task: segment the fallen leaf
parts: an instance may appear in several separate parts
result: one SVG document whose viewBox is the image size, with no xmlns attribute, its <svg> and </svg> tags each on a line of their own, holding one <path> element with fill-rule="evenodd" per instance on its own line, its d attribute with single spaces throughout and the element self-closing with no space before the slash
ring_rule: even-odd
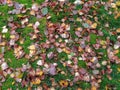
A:
<svg viewBox="0 0 120 90">
<path fill-rule="evenodd" d="M 95 29 L 97 27 L 97 23 L 93 23 L 91 26 L 91 28 Z"/>
<path fill-rule="evenodd" d="M 93 87 L 92 85 L 91 90 L 97 90 L 97 89 L 94 85 Z"/>
<path fill-rule="evenodd" d="M 37 85 L 41 83 L 41 80 L 38 78 L 34 78 L 36 79 L 32 81 L 32 85 L 33 84 Z"/>
<path fill-rule="evenodd" d="M 66 80 L 62 80 L 58 83 L 63 87 L 67 87 L 68 85 L 68 81 Z"/>
<path fill-rule="evenodd" d="M 38 4 L 33 4 L 32 6 L 32 10 L 37 11 L 39 10 L 39 8 Z"/>
<path fill-rule="evenodd" d="M 35 47 L 35 45 L 32 45 L 28 47 L 28 49 L 33 50 L 37 49 Z"/>
<path fill-rule="evenodd" d="M 7 30 L 6 26 L 1 27 L 3 28 L 2 33 L 7 33 L 8 32 L 8 28 Z"/>
<path fill-rule="evenodd" d="M 8 68 L 8 64 L 5 62 L 3 62 L 1 66 L 1 69 L 4 70 Z"/>
<path fill-rule="evenodd" d="M 117 1 L 116 4 L 118 6 L 120 6 L 120 1 Z"/>
<path fill-rule="evenodd" d="M 50 65 L 49 73 L 52 75 L 55 75 L 56 73 L 56 67 L 54 65 Z"/>
<path fill-rule="evenodd" d="M 118 33 L 120 33 L 120 28 L 119 28 L 115 31 Z"/>
<path fill-rule="evenodd" d="M 48 8 L 44 7 L 46 8 L 42 8 L 41 11 L 43 15 L 46 15 L 48 12 Z"/>
</svg>

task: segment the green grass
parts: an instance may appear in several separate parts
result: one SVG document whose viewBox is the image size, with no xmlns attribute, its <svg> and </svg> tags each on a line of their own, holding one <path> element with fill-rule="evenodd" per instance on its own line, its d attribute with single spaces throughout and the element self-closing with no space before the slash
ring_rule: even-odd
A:
<svg viewBox="0 0 120 90">
<path fill-rule="evenodd" d="M 22 66 L 22 64 L 25 64 L 29 61 L 23 58 L 21 59 L 16 59 L 13 53 L 13 51 L 8 51 L 10 52 L 6 52 L 4 58 L 5 56 L 5 61 L 7 62 L 9 66 L 13 68 L 17 68 Z"/>
<path fill-rule="evenodd" d="M 9 77 L 7 79 L 3 84 L 4 87 L 2 87 L 2 90 L 6 90 L 11 87 L 11 88 L 16 89 L 16 87 L 11 83 L 15 82 L 14 79 L 13 79 Z"/>
<path fill-rule="evenodd" d="M 41 36 L 41 40 L 40 43 L 43 42 L 45 42 L 47 38 L 45 34 L 44 33 L 46 29 L 47 23 L 46 25 L 47 21 L 46 18 L 42 18 L 41 20 L 40 18 L 40 24 L 39 28 Z"/>
<path fill-rule="evenodd" d="M 96 43 L 97 35 L 95 34 L 90 34 L 90 44 L 95 44 Z"/>
<path fill-rule="evenodd" d="M 86 68 L 86 63 L 84 61 L 80 60 L 78 61 L 78 65 L 81 69 L 82 66 L 82 68 Z"/>
</svg>

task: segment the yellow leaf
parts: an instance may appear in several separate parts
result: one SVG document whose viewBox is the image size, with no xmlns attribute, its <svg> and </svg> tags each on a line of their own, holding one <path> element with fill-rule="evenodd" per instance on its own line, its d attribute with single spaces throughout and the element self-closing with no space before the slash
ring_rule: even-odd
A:
<svg viewBox="0 0 120 90">
<path fill-rule="evenodd" d="M 10 35 L 10 38 L 13 39 L 15 38 L 15 35 Z"/>
<path fill-rule="evenodd" d="M 78 88 L 77 90 L 82 90 L 82 88 Z"/>
<path fill-rule="evenodd" d="M 97 90 L 97 89 L 94 85 L 93 87 L 92 85 L 91 90 Z"/>
<path fill-rule="evenodd" d="M 37 78 L 31 82 L 33 83 L 31 84 L 35 84 L 36 85 L 41 83 L 41 80 L 38 78 Z"/>
<path fill-rule="evenodd" d="M 43 71 L 40 71 L 36 73 L 37 75 L 42 76 L 43 75 Z"/>
<path fill-rule="evenodd" d="M 15 83 L 15 82 L 16 81 L 12 82 L 12 85 L 16 84 Z"/>
<path fill-rule="evenodd" d="M 112 3 L 111 6 L 112 8 L 116 8 L 116 4 L 114 3 Z"/>
<path fill-rule="evenodd" d="M 80 52 L 84 51 L 83 50 L 79 45 L 78 50 Z"/>
<path fill-rule="evenodd" d="M 60 37 L 59 42 L 62 42 L 62 39 Z"/>
<path fill-rule="evenodd" d="M 35 45 L 32 45 L 28 47 L 29 49 L 34 50 L 35 50 Z"/>
<path fill-rule="evenodd" d="M 114 18 L 116 19 L 120 17 L 120 12 L 118 12 L 117 15 L 116 14 Z"/>
<path fill-rule="evenodd" d="M 92 62 L 96 61 L 95 60 L 94 56 L 90 61 Z"/>
<path fill-rule="evenodd" d="M 32 37 L 32 39 L 36 39 L 38 37 L 34 34 Z"/>
<path fill-rule="evenodd" d="M 120 68 L 117 68 L 118 72 L 120 72 Z"/>
<path fill-rule="evenodd" d="M 118 6 L 120 6 L 120 1 L 117 1 L 116 4 Z"/>
<path fill-rule="evenodd" d="M 32 90 L 30 86 L 29 86 L 27 90 Z"/>
<path fill-rule="evenodd" d="M 35 52 L 35 50 L 30 50 L 30 54 L 33 55 Z"/>
<path fill-rule="evenodd" d="M 114 51 L 114 54 L 118 54 L 119 52 L 118 48 L 117 50 Z"/>
<path fill-rule="evenodd" d="M 23 44 L 24 43 L 24 39 L 20 39 L 20 44 Z"/>
<path fill-rule="evenodd" d="M 87 20 L 86 23 L 90 25 L 93 23 L 89 20 Z"/>
<path fill-rule="evenodd" d="M 30 15 L 35 15 L 35 11 L 33 10 L 31 10 L 30 13 Z"/>
<path fill-rule="evenodd" d="M 5 46 L 6 42 L 2 42 L 1 41 L 0 46 Z"/>
<path fill-rule="evenodd" d="M 76 28 L 75 30 L 79 31 L 83 29 L 80 27 Z"/>
<path fill-rule="evenodd" d="M 20 14 L 16 16 L 20 18 L 22 17 L 24 17 Z"/>
<path fill-rule="evenodd" d="M 97 27 L 97 23 L 93 23 L 91 26 L 91 28 L 95 28 L 94 29 Z"/>
<path fill-rule="evenodd" d="M 118 33 L 120 33 L 120 28 L 119 28 L 115 31 Z"/>
<path fill-rule="evenodd" d="M 105 45 L 106 43 L 106 41 L 102 40 L 100 42 L 101 45 Z"/>
<path fill-rule="evenodd" d="M 31 23 L 30 23 L 26 26 L 31 27 L 34 25 Z"/>
<path fill-rule="evenodd" d="M 92 6 L 92 8 L 97 9 L 95 6 Z"/>
<path fill-rule="evenodd" d="M 77 18 L 76 21 L 80 21 L 80 18 Z"/>
<path fill-rule="evenodd" d="M 68 81 L 66 80 L 62 80 L 58 83 L 63 87 L 67 87 L 68 85 Z"/>
<path fill-rule="evenodd" d="M 108 88 L 109 87 L 105 86 L 105 90 L 108 90 Z"/>
<path fill-rule="evenodd" d="M 8 5 L 10 2 L 11 4 L 11 0 L 7 0 Z"/>
<path fill-rule="evenodd" d="M 5 38 L 7 36 L 3 35 L 2 37 Z"/>
<path fill-rule="evenodd" d="M 65 48 L 63 48 L 63 51 L 68 54 L 70 54 L 70 51 Z"/>
<path fill-rule="evenodd" d="M 23 74 L 21 72 L 18 76 L 18 78 L 22 78 Z"/>
</svg>

